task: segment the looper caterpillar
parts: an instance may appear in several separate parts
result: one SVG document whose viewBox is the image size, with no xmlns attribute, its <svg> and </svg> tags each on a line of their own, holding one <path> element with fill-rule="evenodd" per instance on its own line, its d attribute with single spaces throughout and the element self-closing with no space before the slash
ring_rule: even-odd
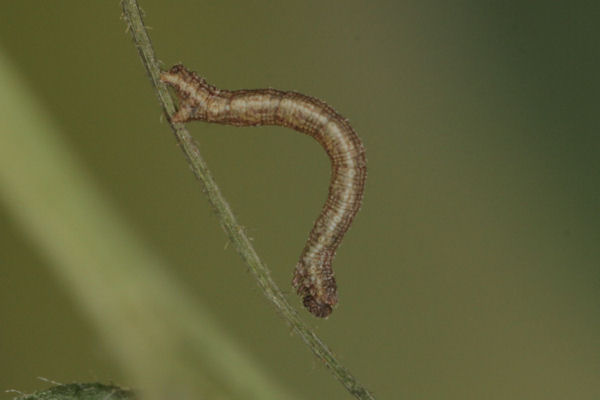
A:
<svg viewBox="0 0 600 400">
<path fill-rule="evenodd" d="M 311 136 L 323 146 L 331 161 L 332 171 L 327 200 L 311 231 L 296 267 L 292 283 L 298 294 L 303 297 L 303 305 L 317 317 L 327 317 L 337 302 L 337 287 L 331 264 L 335 252 L 361 205 L 366 177 L 366 162 L 365 151 L 361 141 L 346 119 L 322 101 L 299 93 L 272 89 L 240 90 L 233 91 L 217 89 L 195 73 L 186 69 L 183 65 L 176 65 L 161 74 L 161 80 L 174 88 L 180 100 L 179 109 L 172 117 L 172 121 L 181 123 L 197 120 L 237 126 L 277 125 L 291 128 Z"/>
</svg>

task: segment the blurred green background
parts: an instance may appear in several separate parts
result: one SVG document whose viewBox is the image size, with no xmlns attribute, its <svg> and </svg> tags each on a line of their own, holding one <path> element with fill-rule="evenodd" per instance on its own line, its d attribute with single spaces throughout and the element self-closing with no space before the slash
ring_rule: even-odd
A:
<svg viewBox="0 0 600 400">
<path fill-rule="evenodd" d="M 600 124 L 598 119 L 600 10 L 599 2 L 550 2 L 283 1 L 141 1 L 152 39 L 165 68 L 180 61 L 218 87 L 230 89 L 271 87 L 298 91 L 323 99 L 349 119 L 365 143 L 370 167 L 364 204 L 334 261 L 340 292 L 340 306 L 328 320 L 317 320 L 300 310 L 350 370 L 381 399 L 600 399 Z M 118 1 L 4 1 L 0 15 L 0 53 L 12 64 L 82 168 L 122 223 L 168 268 L 166 272 L 199 307 L 203 307 L 255 368 L 297 398 L 345 399 L 350 397 L 273 311 L 222 232 L 163 119 L 156 98 L 122 20 Z M 97 321 L 79 304 L 78 290 L 70 285 L 15 214 L 15 205 L 0 188 L 0 389 L 35 390 L 49 385 L 36 376 L 62 382 L 95 380 L 137 386 L 131 366 L 124 367 L 118 345 L 112 349 Z M 291 303 L 302 308 L 290 285 L 292 270 L 328 191 L 329 164 L 325 153 L 309 138 L 280 127 L 237 128 L 196 123 L 189 126 L 222 190 Z M 188 360 L 187 369 L 212 369 L 201 357 Z M 0 121 L 0 135 L 25 135 Z M 161 366 L 162 359 L 151 355 L 146 362 Z M 205 398 L 244 398 L 222 394 L 209 396 Z M 0 399 L 11 399 L 14 393 L 0 393 Z"/>
</svg>

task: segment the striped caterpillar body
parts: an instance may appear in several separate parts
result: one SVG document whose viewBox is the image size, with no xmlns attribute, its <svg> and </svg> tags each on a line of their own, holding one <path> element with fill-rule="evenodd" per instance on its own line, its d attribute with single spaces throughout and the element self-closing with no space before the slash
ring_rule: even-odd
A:
<svg viewBox="0 0 600 400">
<path fill-rule="evenodd" d="M 315 316 L 326 317 L 331 313 L 337 302 L 337 287 L 331 265 L 335 252 L 361 205 L 366 177 L 366 164 L 365 151 L 361 141 L 346 119 L 322 101 L 294 92 L 266 89 L 229 91 L 216 88 L 182 65 L 176 65 L 161 75 L 161 80 L 174 88 L 180 100 L 179 109 L 172 117 L 171 121 L 182 123 L 195 120 L 238 126 L 278 125 L 291 128 L 311 136 L 323 146 L 331 160 L 332 172 L 327 200 L 311 231 L 296 267 L 292 284 L 302 298 L 304 306 Z"/>
</svg>

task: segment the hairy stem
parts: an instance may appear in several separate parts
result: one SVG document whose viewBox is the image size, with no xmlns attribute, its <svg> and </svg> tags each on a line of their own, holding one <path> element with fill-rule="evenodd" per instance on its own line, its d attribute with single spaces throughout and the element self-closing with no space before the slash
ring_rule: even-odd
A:
<svg viewBox="0 0 600 400">
<path fill-rule="evenodd" d="M 373 395 L 337 360 L 332 352 L 312 330 L 302 321 L 294 308 L 290 305 L 277 285 L 272 279 L 269 271 L 257 254 L 243 228 L 237 221 L 227 202 L 223 197 L 193 139 L 183 124 L 171 122 L 171 117 L 175 111 L 175 104 L 165 85 L 159 78 L 161 72 L 153 50 L 152 44 L 145 27 L 140 9 L 136 0 L 121 0 L 123 13 L 134 42 L 152 83 L 158 95 L 161 106 L 168 117 L 169 123 L 180 146 L 183 151 L 194 174 L 201 183 L 211 205 L 214 209 L 222 226 L 234 247 L 248 266 L 266 297 L 273 303 L 277 310 L 292 327 L 318 358 L 322 360 L 349 392 L 359 399 L 374 399 Z"/>
</svg>

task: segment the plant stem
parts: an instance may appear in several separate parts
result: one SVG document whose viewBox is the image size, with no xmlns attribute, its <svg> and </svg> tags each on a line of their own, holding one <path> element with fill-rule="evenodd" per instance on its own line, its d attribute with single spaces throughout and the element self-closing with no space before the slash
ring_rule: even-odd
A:
<svg viewBox="0 0 600 400">
<path fill-rule="evenodd" d="M 193 139 L 182 123 L 171 123 L 170 118 L 175 111 L 175 104 L 166 86 L 160 81 L 159 77 L 161 72 L 153 50 L 152 44 L 145 27 L 140 9 L 136 0 L 121 0 L 123 13 L 144 66 L 158 95 L 161 106 L 168 117 L 169 123 L 180 146 L 183 151 L 194 174 L 201 183 L 211 205 L 214 209 L 222 226 L 234 247 L 248 266 L 266 297 L 273 303 L 277 310 L 292 327 L 317 357 L 321 359 L 345 388 L 358 399 L 374 399 L 373 395 L 337 360 L 332 352 L 312 330 L 300 318 L 297 312 L 288 302 L 279 288 L 270 276 L 270 272 L 256 253 L 242 226 L 237 221 L 227 202 L 223 197 Z"/>
</svg>

